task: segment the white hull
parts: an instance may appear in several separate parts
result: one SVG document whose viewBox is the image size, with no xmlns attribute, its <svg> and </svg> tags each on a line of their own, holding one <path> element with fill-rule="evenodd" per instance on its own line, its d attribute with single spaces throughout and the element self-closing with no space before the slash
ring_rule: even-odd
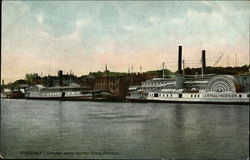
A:
<svg viewBox="0 0 250 160">
<path fill-rule="evenodd" d="M 211 93 L 201 94 L 181 93 L 183 94 L 175 93 L 149 93 L 149 95 L 144 97 L 140 96 L 127 96 L 127 100 L 136 101 L 143 101 L 158 102 L 169 102 L 188 103 L 211 103 L 238 104 L 250 104 L 250 100 L 247 93 L 221 94 Z M 157 96 L 154 95 L 157 94 Z"/>
<path fill-rule="evenodd" d="M 92 97 L 93 97 L 91 93 L 82 94 L 80 91 L 72 92 L 68 91 L 70 92 L 48 92 L 44 93 L 36 92 L 32 92 L 25 98 L 32 99 L 68 99 L 66 100 L 75 99 L 92 99 Z"/>
</svg>

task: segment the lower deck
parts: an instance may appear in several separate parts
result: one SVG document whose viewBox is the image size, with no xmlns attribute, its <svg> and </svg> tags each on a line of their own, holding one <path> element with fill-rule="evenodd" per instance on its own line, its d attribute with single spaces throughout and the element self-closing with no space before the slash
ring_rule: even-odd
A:
<svg viewBox="0 0 250 160">
<path fill-rule="evenodd" d="M 250 102 L 249 93 L 164 93 L 158 92 L 160 93 L 154 92 L 150 92 L 152 93 L 144 94 L 132 94 L 130 95 L 125 98 L 129 101 L 135 101 L 162 102 L 169 102 L 174 103 L 172 102 L 181 103 L 212 103 L 231 104 L 250 104 Z"/>
</svg>

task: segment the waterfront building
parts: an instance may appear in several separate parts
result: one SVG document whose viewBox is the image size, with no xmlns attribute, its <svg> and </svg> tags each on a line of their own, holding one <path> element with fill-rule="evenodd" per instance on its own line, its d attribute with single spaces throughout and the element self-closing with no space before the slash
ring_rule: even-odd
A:
<svg viewBox="0 0 250 160">
<path fill-rule="evenodd" d="M 146 78 L 145 74 L 137 74 L 133 73 L 135 74 L 130 74 L 123 76 L 115 76 L 109 77 L 110 76 L 101 77 L 96 77 L 94 85 L 94 90 L 107 90 L 110 94 L 111 96 L 121 98 L 125 98 L 128 93 L 128 89 L 130 85 L 137 85 L 141 84 L 141 82 L 145 81 L 147 77 Z"/>
</svg>

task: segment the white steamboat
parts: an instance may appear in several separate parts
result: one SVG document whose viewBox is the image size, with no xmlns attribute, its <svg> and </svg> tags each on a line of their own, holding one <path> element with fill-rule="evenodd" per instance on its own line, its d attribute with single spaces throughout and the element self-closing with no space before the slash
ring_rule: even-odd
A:
<svg viewBox="0 0 250 160">
<path fill-rule="evenodd" d="M 182 54 L 182 49 L 180 45 L 179 48 L 178 73 L 175 77 L 169 78 L 158 78 L 151 80 L 144 81 L 141 86 L 131 86 L 129 89 L 129 95 L 125 98 L 129 101 L 142 101 L 149 102 L 147 101 L 160 102 L 168 102 L 191 103 L 213 103 L 236 104 L 250 104 L 250 75 L 213 75 L 215 74 L 206 75 L 202 73 L 202 75 L 183 75 L 181 70 Z M 205 52 L 203 49 L 202 54 L 202 72 L 205 68 Z"/>
</svg>

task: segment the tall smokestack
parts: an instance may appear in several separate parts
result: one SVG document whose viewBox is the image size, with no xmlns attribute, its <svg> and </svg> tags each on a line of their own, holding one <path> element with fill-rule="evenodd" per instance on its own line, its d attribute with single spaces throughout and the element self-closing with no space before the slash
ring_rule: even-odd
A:
<svg viewBox="0 0 250 160">
<path fill-rule="evenodd" d="M 62 78 L 63 72 L 64 71 L 60 70 L 59 69 L 58 74 L 59 86 L 62 86 L 63 85 Z"/>
<path fill-rule="evenodd" d="M 182 46 L 179 46 L 178 53 L 178 74 L 181 74 L 182 70 L 181 72 L 182 68 Z"/>
<path fill-rule="evenodd" d="M 184 78 L 183 80 L 182 67 L 182 46 L 179 46 L 178 53 L 178 71 L 176 75 L 175 86 L 176 89 L 182 89 Z"/>
<path fill-rule="evenodd" d="M 202 50 L 202 68 L 205 69 L 206 65 L 206 55 L 205 50 Z"/>
</svg>

